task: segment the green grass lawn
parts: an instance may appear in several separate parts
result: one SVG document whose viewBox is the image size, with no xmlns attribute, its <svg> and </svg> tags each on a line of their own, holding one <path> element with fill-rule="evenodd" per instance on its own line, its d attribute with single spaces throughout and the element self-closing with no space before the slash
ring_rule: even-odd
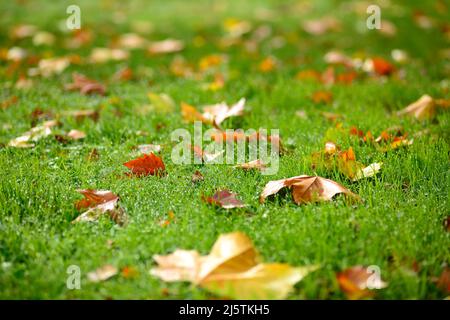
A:
<svg viewBox="0 0 450 320">
<path fill-rule="evenodd" d="M 166 283 L 148 274 L 155 254 L 167 254 L 178 248 L 195 249 L 206 255 L 220 234 L 240 230 L 248 235 L 266 261 L 300 265 L 318 264 L 322 267 L 297 284 L 288 299 L 344 299 L 335 276 L 337 272 L 355 265 L 378 265 L 388 286 L 376 292 L 376 299 L 443 299 L 449 294 L 436 287 L 436 280 L 449 262 L 450 236 L 443 224 L 449 213 L 449 112 L 443 109 L 433 120 L 420 121 L 407 117 L 398 117 L 394 114 L 427 93 L 435 98 L 449 99 L 450 60 L 443 52 L 449 45 L 449 38 L 441 30 L 449 19 L 450 2 L 444 1 L 390 1 L 391 5 L 382 8 L 382 19 L 387 19 L 397 26 L 397 33 L 391 37 L 365 27 L 367 13 L 358 14 L 352 9 L 359 1 L 142 1 L 38 1 L 2 1 L 0 8 L 0 51 L 18 46 L 38 58 L 57 57 L 71 54 L 86 58 L 94 47 L 109 47 L 121 34 L 132 32 L 137 21 L 150 21 L 153 27 L 145 38 L 152 40 L 171 38 L 183 40 L 186 46 L 182 52 L 151 56 L 141 49 L 131 50 L 129 60 L 101 64 L 73 63 L 60 74 L 47 77 L 31 77 L 33 84 L 28 90 L 15 88 L 17 79 L 35 65 L 23 62 L 17 66 L 3 58 L 0 62 L 0 103 L 16 95 L 16 103 L 0 111 L 0 299 L 206 299 L 214 295 L 185 283 Z M 245 116 L 226 119 L 224 128 L 278 129 L 288 151 L 281 157 L 279 172 L 272 176 L 234 169 L 229 165 L 176 165 L 172 163 L 170 133 L 177 128 L 193 129 L 181 117 L 180 102 L 186 102 L 197 107 L 220 102 L 234 103 L 242 97 L 246 97 L 248 110 Z M 334 201 L 297 206 L 288 195 L 278 195 L 262 204 L 257 200 L 267 181 L 301 175 L 317 175 L 337 181 L 364 199 L 358 203 L 351 203 L 338 196 Z M 388 77 L 371 77 L 362 72 L 352 84 L 336 84 L 329 87 L 315 81 L 299 80 L 294 76 L 301 70 L 324 71 L 327 67 L 323 57 L 329 50 L 340 50 L 350 56 L 380 56 L 395 65 L 396 73 Z M 343 149 L 353 148 L 359 161 L 365 164 L 383 162 L 382 171 L 375 177 L 352 182 L 338 172 L 311 168 L 310 155 L 321 150 L 330 138 Z M 120 203 L 129 216 L 129 225 L 120 228 L 106 217 L 95 223 L 71 223 L 80 213 L 73 204 L 81 198 L 76 189 L 108 189 L 120 196 Z M 31 112 L 37 108 L 50 112 L 62 123 L 55 131 L 83 130 L 87 135 L 85 139 L 62 144 L 52 136 L 39 140 L 34 148 L 11 148 L 7 142 L 33 127 Z M 212 75 L 204 79 L 177 77 L 169 70 L 174 57 L 181 56 L 196 68 L 202 58 L 211 54 L 224 54 L 227 58 L 218 69 L 226 78 L 224 88 L 205 91 L 204 84 L 212 81 Z M 123 163 L 139 156 L 133 147 L 145 143 L 161 144 L 167 175 L 163 177 L 128 178 Z M 411 145 L 384 153 L 346 133 L 353 126 L 378 136 L 383 130 L 398 124 L 411 136 L 426 129 L 427 133 L 415 138 Z M 256 28 L 265 26 L 272 32 L 258 44 L 255 52 L 246 51 L 243 44 L 223 46 L 223 23 L 229 17 L 251 22 L 252 29 L 243 39 L 251 38 Z M 60 30 L 67 17 L 66 6 L 77 3 L 81 8 L 82 27 L 92 31 L 92 42 L 75 49 L 65 49 L 64 42 L 71 35 Z M 64 90 L 64 84 L 71 82 L 71 72 L 78 72 L 107 85 L 107 96 L 88 96 Z M 32 24 L 57 36 L 54 46 L 35 46 L 30 38 L 12 40 L 8 31 L 18 24 Z M 224 187 L 234 191 L 249 206 L 244 209 L 224 210 L 204 203 L 200 198 Z M 137 269 L 134 277 L 117 276 L 99 283 L 89 282 L 85 274 L 106 264 Z M 303 21 L 330 15 L 340 21 L 341 29 L 318 36 L 307 34 L 302 27 Z M 166 113 L 155 110 L 143 114 L 143 106 L 149 105 L 148 92 L 168 94 L 176 103 L 175 111 Z M 82 273 L 81 290 L 70 290 L 66 288 L 67 267 L 78 264 Z M 97 109 L 101 112 L 97 122 L 87 119 L 81 122 L 63 115 L 66 110 Z M 125 65 L 133 69 L 135 80 L 114 82 L 111 77 Z M 344 134 L 336 134 L 335 124 L 321 116 L 323 111 L 340 114 Z M 412 17 L 419 10 L 432 19 L 434 25 L 428 29 L 420 28 Z M 318 90 L 332 91 L 332 103 L 314 103 L 310 97 Z M 275 69 L 266 73 L 259 71 L 259 63 L 269 56 L 279 61 Z M 393 48 L 408 52 L 410 58 L 404 65 L 391 58 Z M 190 178 L 197 169 L 204 175 L 204 181 L 194 185 Z M 160 223 L 171 210 L 176 220 L 163 228 Z M 100 155 L 95 162 L 87 159 L 94 147 Z M 304 110 L 308 118 L 296 116 L 297 110 Z M 137 131 L 147 131 L 147 136 L 139 135 Z"/>
</svg>

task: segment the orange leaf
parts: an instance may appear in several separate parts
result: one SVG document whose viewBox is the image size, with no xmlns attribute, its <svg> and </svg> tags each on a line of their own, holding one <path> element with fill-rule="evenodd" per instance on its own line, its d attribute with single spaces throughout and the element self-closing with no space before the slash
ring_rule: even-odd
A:
<svg viewBox="0 0 450 320">
<path fill-rule="evenodd" d="M 277 64 L 274 58 L 270 57 L 267 57 L 260 63 L 258 67 L 259 71 L 264 72 L 262 73 L 267 73 L 272 71 L 276 68 Z"/>
<path fill-rule="evenodd" d="M 129 161 L 123 164 L 131 170 L 132 174 L 137 176 L 158 175 L 162 174 L 165 170 L 165 166 L 161 158 L 152 153 L 148 154 L 144 154 L 143 156 Z"/>
<path fill-rule="evenodd" d="M 76 202 L 75 205 L 78 210 L 89 208 L 88 210 L 76 218 L 73 222 L 92 221 L 97 221 L 102 214 L 108 214 L 113 221 L 120 225 L 124 225 L 128 222 L 128 217 L 123 209 L 117 206 L 119 200 L 118 196 L 107 190 L 98 190 L 86 189 L 84 190 L 78 190 L 79 193 L 83 194 L 85 198 Z"/>
<path fill-rule="evenodd" d="M 362 266 L 354 266 L 336 274 L 337 280 L 341 289 L 346 295 L 348 299 L 354 300 L 373 296 L 373 292 L 370 291 L 368 287 L 372 277 L 377 276 L 372 274 L 369 269 Z M 374 279 L 374 285 L 373 289 L 379 289 L 383 288 L 388 285 L 380 279 Z"/>
<path fill-rule="evenodd" d="M 86 189 L 82 190 L 76 190 L 82 194 L 85 198 L 76 202 L 75 206 L 76 206 L 77 210 L 94 207 L 112 201 L 117 202 L 119 199 L 119 197 L 110 191 L 106 190 L 101 190 Z"/>
<path fill-rule="evenodd" d="M 321 103 L 331 103 L 333 99 L 333 96 L 331 92 L 327 91 L 317 91 L 313 93 L 312 99 L 316 104 Z"/>
<path fill-rule="evenodd" d="M 188 122 L 203 121 L 204 121 L 204 119 L 201 113 L 193 106 L 183 102 L 181 102 L 181 111 L 183 119 Z"/>
<path fill-rule="evenodd" d="M 381 75 L 390 75 L 394 70 L 394 66 L 390 63 L 382 58 L 376 57 L 371 59 L 373 65 L 373 69 L 376 74 Z"/>
</svg>

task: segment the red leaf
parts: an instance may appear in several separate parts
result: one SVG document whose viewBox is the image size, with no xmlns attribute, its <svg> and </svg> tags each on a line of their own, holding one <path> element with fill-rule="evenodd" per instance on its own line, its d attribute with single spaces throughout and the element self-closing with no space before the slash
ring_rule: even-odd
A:
<svg viewBox="0 0 450 320">
<path fill-rule="evenodd" d="M 155 175 L 159 175 L 165 170 L 165 166 L 161 158 L 152 153 L 148 154 L 145 154 L 142 156 L 124 163 L 124 165 L 132 171 L 132 174 L 139 176 Z"/>
<path fill-rule="evenodd" d="M 85 198 L 81 200 L 77 201 L 75 205 L 78 210 L 85 208 L 90 208 L 95 207 L 101 204 L 112 201 L 117 202 L 119 197 L 110 191 L 102 190 L 84 189 L 86 190 L 78 190 L 78 192 L 82 194 Z"/>
<path fill-rule="evenodd" d="M 394 66 L 390 63 L 382 58 L 372 58 L 373 68 L 376 74 L 381 75 L 390 75 L 394 70 Z"/>
</svg>

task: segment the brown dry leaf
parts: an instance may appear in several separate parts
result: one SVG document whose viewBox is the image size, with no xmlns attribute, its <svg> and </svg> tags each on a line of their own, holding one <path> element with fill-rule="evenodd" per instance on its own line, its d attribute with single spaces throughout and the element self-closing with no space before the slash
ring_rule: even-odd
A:
<svg viewBox="0 0 450 320">
<path fill-rule="evenodd" d="M 127 60 L 129 57 L 129 52 L 122 49 L 98 48 L 94 48 L 91 53 L 89 57 L 89 62 L 95 64 L 100 64 L 105 63 L 111 61 L 120 61 Z"/>
<path fill-rule="evenodd" d="M 83 75 L 75 73 L 73 73 L 72 76 L 73 82 L 69 84 L 66 85 L 66 90 L 73 91 L 78 91 L 82 94 L 87 95 L 96 93 L 101 95 L 105 95 L 106 91 L 106 87 L 103 85 Z"/>
<path fill-rule="evenodd" d="M 200 262 L 201 256 L 196 250 L 182 250 L 178 249 L 171 254 L 165 256 L 159 255 L 154 255 L 153 259 L 157 262 L 158 266 L 150 270 L 150 273 L 154 276 L 158 277 L 167 282 L 183 281 L 196 282 L 200 266 Z"/>
<path fill-rule="evenodd" d="M 234 232 L 221 235 L 214 245 L 209 255 L 201 257 L 197 251 L 177 250 L 172 254 L 165 256 L 157 255 L 153 257 L 159 265 L 151 270 L 151 274 L 160 278 L 165 281 L 188 281 L 198 285 L 218 295 L 238 299 L 284 299 L 292 289 L 293 285 L 299 281 L 308 273 L 316 269 L 316 267 L 292 267 L 286 264 L 260 264 L 260 258 L 251 241 L 246 235 L 240 232 Z"/>
<path fill-rule="evenodd" d="M 200 159 L 205 163 L 210 163 L 214 161 L 219 157 L 226 151 L 224 150 L 219 151 L 216 153 L 210 153 L 201 149 L 201 147 L 197 146 L 192 146 L 191 144 L 191 148 L 194 154 L 194 157 L 198 158 L 196 159 Z"/>
<path fill-rule="evenodd" d="M 267 168 L 267 165 L 263 163 L 260 159 L 256 159 L 247 163 L 237 164 L 239 165 L 234 166 L 234 168 L 238 168 L 246 170 L 257 169 L 262 171 Z"/>
<path fill-rule="evenodd" d="M 145 154 L 142 156 L 124 163 L 125 166 L 131 170 L 131 174 L 138 176 L 158 175 L 162 175 L 165 170 L 165 166 L 162 159 L 153 153 L 149 154 Z"/>
<path fill-rule="evenodd" d="M 206 123 L 214 124 L 217 128 L 226 119 L 230 117 L 243 115 L 245 104 L 245 98 L 241 98 L 235 105 L 229 106 L 224 102 L 212 105 L 206 106 L 203 109 L 204 113 L 200 113 L 195 107 L 190 105 L 183 102 L 181 104 L 181 109 L 182 115 L 184 120 L 188 122 L 201 121 Z"/>
<path fill-rule="evenodd" d="M 388 285 L 380 279 L 367 268 L 362 266 L 354 266 L 336 274 L 337 280 L 342 291 L 344 292 L 348 299 L 355 300 L 359 299 L 373 296 L 373 292 L 368 288 L 369 284 L 371 285 L 373 289 L 380 289 L 384 288 Z"/>
<path fill-rule="evenodd" d="M 70 59 L 66 57 L 57 57 L 55 58 L 43 59 L 39 61 L 38 68 L 38 72 L 44 77 L 49 77 L 56 74 L 61 74 L 70 64 Z"/>
<path fill-rule="evenodd" d="M 215 193 L 212 197 L 202 197 L 203 200 L 208 203 L 219 206 L 225 209 L 240 208 L 247 206 L 241 201 L 242 200 L 237 199 L 237 194 L 233 193 L 226 189 L 222 190 L 220 190 Z"/>
<path fill-rule="evenodd" d="M 34 147 L 34 143 L 31 143 L 37 141 L 44 137 L 49 136 L 52 132 L 51 127 L 58 125 L 58 122 L 54 120 L 50 120 L 45 122 L 38 126 L 32 128 L 21 136 L 11 140 L 7 145 L 11 147 L 22 148 L 30 148 Z"/>
<path fill-rule="evenodd" d="M 77 191 L 82 194 L 85 198 L 76 202 L 75 205 L 78 210 L 85 209 L 89 209 L 75 219 L 72 223 L 81 222 L 88 222 L 97 221 L 101 215 L 106 214 L 116 223 L 122 226 L 127 224 L 128 218 L 124 210 L 118 206 L 119 197 L 110 191 L 108 190 L 99 190 L 86 189 Z"/>
<path fill-rule="evenodd" d="M 34 85 L 34 81 L 31 79 L 27 78 L 24 76 L 20 76 L 16 83 L 15 84 L 15 88 L 21 90 L 26 90 L 32 88 Z"/>
<path fill-rule="evenodd" d="M 118 273 L 118 269 L 114 266 L 110 265 L 103 265 L 105 266 L 99 268 L 94 271 L 88 273 L 87 276 L 90 282 L 99 282 L 107 280 L 112 277 L 116 275 Z"/>
<path fill-rule="evenodd" d="M 191 181 L 194 183 L 196 183 L 200 182 L 204 180 L 204 177 L 200 171 L 196 170 L 193 175 L 192 174 Z"/>
<path fill-rule="evenodd" d="M 237 274 L 222 274 L 210 276 L 207 281 L 203 282 L 200 286 L 206 289 L 221 296 L 231 297 L 237 299 L 284 299 L 290 292 L 295 284 L 304 278 L 309 273 L 316 269 L 313 267 L 292 267 L 288 264 L 274 263 L 260 264 L 244 272 Z"/>
<path fill-rule="evenodd" d="M 148 46 L 147 51 L 151 54 L 164 54 L 178 52 L 184 49 L 184 43 L 180 40 L 171 39 L 167 39 L 161 41 L 153 42 Z"/>
<path fill-rule="evenodd" d="M 85 132 L 73 129 L 72 130 L 71 129 L 67 135 L 67 137 L 72 138 L 70 139 L 77 140 L 82 139 L 86 137 L 86 133 Z"/>
<path fill-rule="evenodd" d="M 430 119 L 434 117 L 436 111 L 436 107 L 434 99 L 430 96 L 425 94 L 418 100 L 408 106 L 404 109 L 398 112 L 397 115 L 401 116 L 404 115 L 409 115 L 414 117 L 419 120 Z"/>
<path fill-rule="evenodd" d="M 203 108 L 204 112 L 201 116 L 208 121 L 209 121 L 218 126 L 226 119 L 233 116 L 240 116 L 243 114 L 246 100 L 245 98 L 241 98 L 238 102 L 230 107 L 224 102 L 215 105 L 207 106 Z"/>
<path fill-rule="evenodd" d="M 260 196 L 260 202 L 263 203 L 268 196 L 278 193 L 282 188 L 287 187 L 291 188 L 294 201 L 296 204 L 300 204 L 312 202 L 327 201 L 331 201 L 333 197 L 337 194 L 343 193 L 355 199 L 359 199 L 359 197 L 346 188 L 334 181 L 316 176 L 303 175 L 290 178 L 271 181 L 267 183 Z"/>
</svg>

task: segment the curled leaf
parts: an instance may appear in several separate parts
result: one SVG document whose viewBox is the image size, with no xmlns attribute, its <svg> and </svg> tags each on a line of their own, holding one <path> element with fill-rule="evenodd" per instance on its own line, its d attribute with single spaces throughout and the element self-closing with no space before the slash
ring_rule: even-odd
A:
<svg viewBox="0 0 450 320">
<path fill-rule="evenodd" d="M 32 128 L 21 136 L 11 140 L 7 145 L 11 147 L 22 148 L 30 148 L 34 147 L 34 143 L 32 143 L 50 135 L 52 132 L 51 127 L 58 125 L 58 121 L 51 120 L 45 122 L 38 126 Z"/>
<path fill-rule="evenodd" d="M 245 98 L 241 98 L 238 102 L 230 107 L 224 102 L 210 106 L 204 107 L 203 118 L 209 120 L 214 124 L 218 126 L 226 119 L 233 116 L 238 116 L 242 115 L 244 110 L 245 104 Z"/>
<path fill-rule="evenodd" d="M 419 120 L 428 119 L 433 118 L 435 114 L 436 110 L 435 101 L 431 96 L 427 95 L 423 95 L 420 99 L 416 101 L 397 113 L 400 116 L 405 115 L 409 115 L 414 117 Z"/>
<path fill-rule="evenodd" d="M 263 203 L 268 196 L 278 193 L 281 189 L 286 187 L 291 188 L 294 201 L 296 204 L 300 204 L 312 202 L 327 201 L 331 201 L 336 194 L 344 193 L 348 196 L 359 199 L 359 197 L 346 188 L 334 181 L 316 176 L 301 175 L 295 177 L 268 182 L 260 195 L 260 202 Z"/>
<path fill-rule="evenodd" d="M 217 191 L 212 197 L 203 197 L 204 201 L 208 202 L 208 203 L 219 206 L 225 209 L 239 208 L 247 206 L 244 203 L 238 199 L 237 198 L 237 194 L 233 193 L 228 190 L 224 189 L 224 190 Z"/>
<path fill-rule="evenodd" d="M 96 93 L 101 95 L 105 95 L 106 90 L 105 86 L 85 76 L 80 74 L 74 73 L 73 75 L 72 73 L 73 82 L 69 84 L 66 85 L 66 89 L 70 91 L 78 91 L 82 94 L 87 95 Z"/>
<path fill-rule="evenodd" d="M 85 209 L 89 209 L 75 219 L 72 223 L 81 222 L 88 222 L 97 221 L 101 215 L 106 214 L 115 222 L 119 225 L 126 225 L 128 218 L 124 210 L 117 205 L 120 198 L 109 190 L 99 190 L 85 189 L 83 190 L 76 190 L 85 197 L 84 199 L 77 201 L 75 205 L 78 210 Z"/>
<path fill-rule="evenodd" d="M 344 292 L 348 299 L 355 300 L 359 299 L 373 296 L 373 292 L 369 289 L 380 289 L 384 288 L 388 285 L 380 279 L 379 275 L 375 274 L 371 269 L 361 266 L 354 266 L 336 274 L 337 280 L 342 291 Z"/>
<path fill-rule="evenodd" d="M 208 278 L 208 280 L 202 283 L 201 287 L 219 295 L 239 299 L 283 299 L 289 294 L 295 284 L 300 281 L 309 273 L 317 269 L 313 266 L 307 267 L 293 267 L 287 264 L 277 263 L 270 263 L 266 264 L 259 264 L 252 268 L 244 272 L 237 274 L 224 274 L 214 275 Z"/>
<path fill-rule="evenodd" d="M 214 245 L 209 255 L 201 256 L 197 251 L 189 250 L 177 250 L 173 253 L 166 256 L 157 255 L 153 257 L 159 265 L 150 271 L 151 274 L 160 278 L 165 281 L 189 281 L 201 287 L 218 295 L 238 299 L 284 299 L 292 289 L 294 284 L 301 280 L 308 273 L 317 268 L 313 266 L 303 267 L 292 267 L 286 264 L 274 263 L 266 264 L 260 263 L 260 258 L 250 239 L 240 231 L 221 235 Z"/>
</svg>

